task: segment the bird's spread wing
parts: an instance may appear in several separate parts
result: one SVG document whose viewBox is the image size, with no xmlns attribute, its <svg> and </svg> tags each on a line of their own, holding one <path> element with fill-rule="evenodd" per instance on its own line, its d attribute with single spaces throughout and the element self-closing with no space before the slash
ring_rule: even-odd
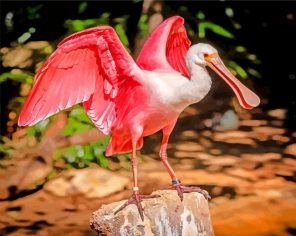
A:
<svg viewBox="0 0 296 236">
<path fill-rule="evenodd" d="M 38 72 L 35 78 L 35 83 L 24 105 L 19 117 L 19 125 L 32 125 L 63 109 L 69 108 L 75 104 L 83 102 L 88 114 L 98 128 L 105 133 L 109 133 L 111 125 L 115 118 L 115 103 L 116 97 L 121 86 L 137 77 L 141 71 L 127 52 L 122 45 L 113 28 L 106 26 L 88 29 L 72 35 L 63 40 L 58 46 L 57 50 L 52 54 Z"/>
<path fill-rule="evenodd" d="M 174 16 L 167 19 L 156 28 L 149 37 L 143 47 L 141 51 L 137 60 L 137 64 L 143 69 L 149 70 L 164 69 L 173 69 L 181 73 L 189 78 L 190 76 L 189 72 L 186 66 L 185 57 L 191 43 L 187 36 L 186 30 L 184 26 L 184 19 L 178 16 Z"/>
</svg>

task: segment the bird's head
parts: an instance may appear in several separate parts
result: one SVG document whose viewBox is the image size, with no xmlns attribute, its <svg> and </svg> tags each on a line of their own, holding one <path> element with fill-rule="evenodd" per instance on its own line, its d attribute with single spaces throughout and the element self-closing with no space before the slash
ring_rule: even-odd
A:
<svg viewBox="0 0 296 236">
<path fill-rule="evenodd" d="M 259 105 L 260 101 L 259 97 L 254 93 L 246 87 L 237 79 L 233 75 L 227 68 L 219 56 L 218 52 L 215 48 L 208 44 L 200 43 L 192 46 L 189 50 L 186 57 L 187 66 L 190 68 L 190 65 L 192 68 L 192 61 L 195 65 L 204 67 L 208 66 L 220 76 L 232 89 L 236 95 L 241 106 L 247 109 L 251 109 Z"/>
</svg>

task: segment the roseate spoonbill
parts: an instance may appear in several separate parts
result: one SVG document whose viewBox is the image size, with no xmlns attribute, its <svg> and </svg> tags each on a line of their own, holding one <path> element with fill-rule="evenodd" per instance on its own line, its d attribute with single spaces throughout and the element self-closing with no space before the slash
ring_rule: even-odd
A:
<svg viewBox="0 0 296 236">
<path fill-rule="evenodd" d="M 136 64 L 122 45 L 113 28 L 106 26 L 91 28 L 71 35 L 60 42 L 57 49 L 48 59 L 38 72 L 35 78 L 35 83 L 24 105 L 19 117 L 19 126 L 32 125 L 62 110 L 70 107 L 78 103 L 82 103 L 88 115 L 99 130 L 106 134 L 111 134 L 112 137 L 106 151 L 107 156 L 117 153 L 131 152 L 131 161 L 133 180 L 133 192 L 131 197 L 117 212 L 130 204 L 136 204 L 140 215 L 143 220 L 142 199 L 157 196 L 146 196 L 140 195 L 138 186 L 136 150 L 141 148 L 143 144 L 143 137 L 148 136 L 160 130 L 164 133 L 159 155 L 172 180 L 172 188 L 177 190 L 182 201 L 184 192 L 198 191 L 208 197 L 207 192 L 198 188 L 182 186 L 167 159 L 167 146 L 170 134 L 174 127 L 180 113 L 188 106 L 199 101 L 207 94 L 211 87 L 211 79 L 205 66 L 211 67 L 234 91 L 242 107 L 249 109 L 259 104 L 259 98 L 234 77 L 221 60 L 216 49 L 207 44 L 200 43 L 190 47 L 190 42 L 187 36 L 183 18 L 177 16 L 173 16 L 164 21 L 150 36 L 143 47 Z"/>
</svg>

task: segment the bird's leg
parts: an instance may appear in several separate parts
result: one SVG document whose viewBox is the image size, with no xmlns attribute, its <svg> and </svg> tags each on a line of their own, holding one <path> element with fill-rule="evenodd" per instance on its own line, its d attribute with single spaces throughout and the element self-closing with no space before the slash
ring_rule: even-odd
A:
<svg viewBox="0 0 296 236">
<path fill-rule="evenodd" d="M 183 199 L 183 192 L 180 187 L 181 187 L 181 183 L 180 181 L 177 177 L 174 171 L 168 161 L 167 152 L 167 146 L 169 138 L 169 134 L 167 134 L 163 133 L 163 137 L 160 151 L 159 156 L 160 154 L 160 159 L 161 159 L 169 174 L 172 180 L 172 183 L 171 188 L 175 188 L 177 191 L 179 198 L 180 196 L 181 202 Z"/>
<path fill-rule="evenodd" d="M 114 214 L 116 214 L 127 206 L 131 204 L 135 204 L 137 206 L 138 210 L 139 213 L 142 220 L 143 221 L 144 221 L 144 217 L 143 208 L 141 204 L 141 201 L 145 199 L 160 197 L 159 195 L 140 195 L 139 190 L 137 178 L 137 164 L 138 164 L 136 156 L 136 142 L 133 142 L 132 146 L 133 150 L 132 153 L 131 162 L 133 181 L 133 186 L 134 184 L 132 196 L 118 209 L 116 210 Z"/>
<path fill-rule="evenodd" d="M 177 177 L 174 171 L 170 165 L 168 161 L 167 154 L 167 146 L 169 138 L 169 134 L 163 132 L 163 136 L 162 143 L 160 151 L 160 157 L 168 172 L 172 180 L 172 185 L 168 188 L 177 190 L 178 195 L 180 198 L 182 202 L 183 200 L 183 193 L 196 192 L 202 193 L 206 199 L 210 199 L 210 196 L 207 191 L 204 190 L 198 187 L 185 186 L 181 185 L 181 182 Z"/>
<path fill-rule="evenodd" d="M 163 134 L 163 137 L 160 152 L 159 154 L 161 159 L 169 174 L 172 180 L 172 185 L 177 184 L 181 183 L 180 182 L 177 177 L 174 171 L 168 161 L 167 152 L 167 146 L 169 138 L 169 135 L 167 134 Z"/>
</svg>

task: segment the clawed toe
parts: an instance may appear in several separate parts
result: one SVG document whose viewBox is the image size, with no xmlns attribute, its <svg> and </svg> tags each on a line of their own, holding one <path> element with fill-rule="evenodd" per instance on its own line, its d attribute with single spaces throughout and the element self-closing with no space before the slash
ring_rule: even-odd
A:
<svg viewBox="0 0 296 236">
<path fill-rule="evenodd" d="M 159 195 L 141 195 L 140 196 L 139 191 L 134 191 L 131 197 L 119 208 L 114 212 L 114 216 L 115 215 L 129 205 L 134 204 L 136 205 L 140 216 L 142 221 L 144 221 L 144 210 L 141 204 L 142 201 L 146 199 L 155 198 L 157 198 L 161 196 Z"/>
<path fill-rule="evenodd" d="M 176 190 L 179 197 L 182 202 L 183 200 L 183 194 L 186 193 L 197 192 L 202 194 L 205 198 L 207 200 L 211 199 L 210 195 L 209 194 L 206 190 L 201 189 L 200 187 L 194 186 L 185 186 L 180 184 L 182 183 L 178 180 L 174 180 L 173 179 L 172 184 L 168 189 L 174 189 Z"/>
</svg>

